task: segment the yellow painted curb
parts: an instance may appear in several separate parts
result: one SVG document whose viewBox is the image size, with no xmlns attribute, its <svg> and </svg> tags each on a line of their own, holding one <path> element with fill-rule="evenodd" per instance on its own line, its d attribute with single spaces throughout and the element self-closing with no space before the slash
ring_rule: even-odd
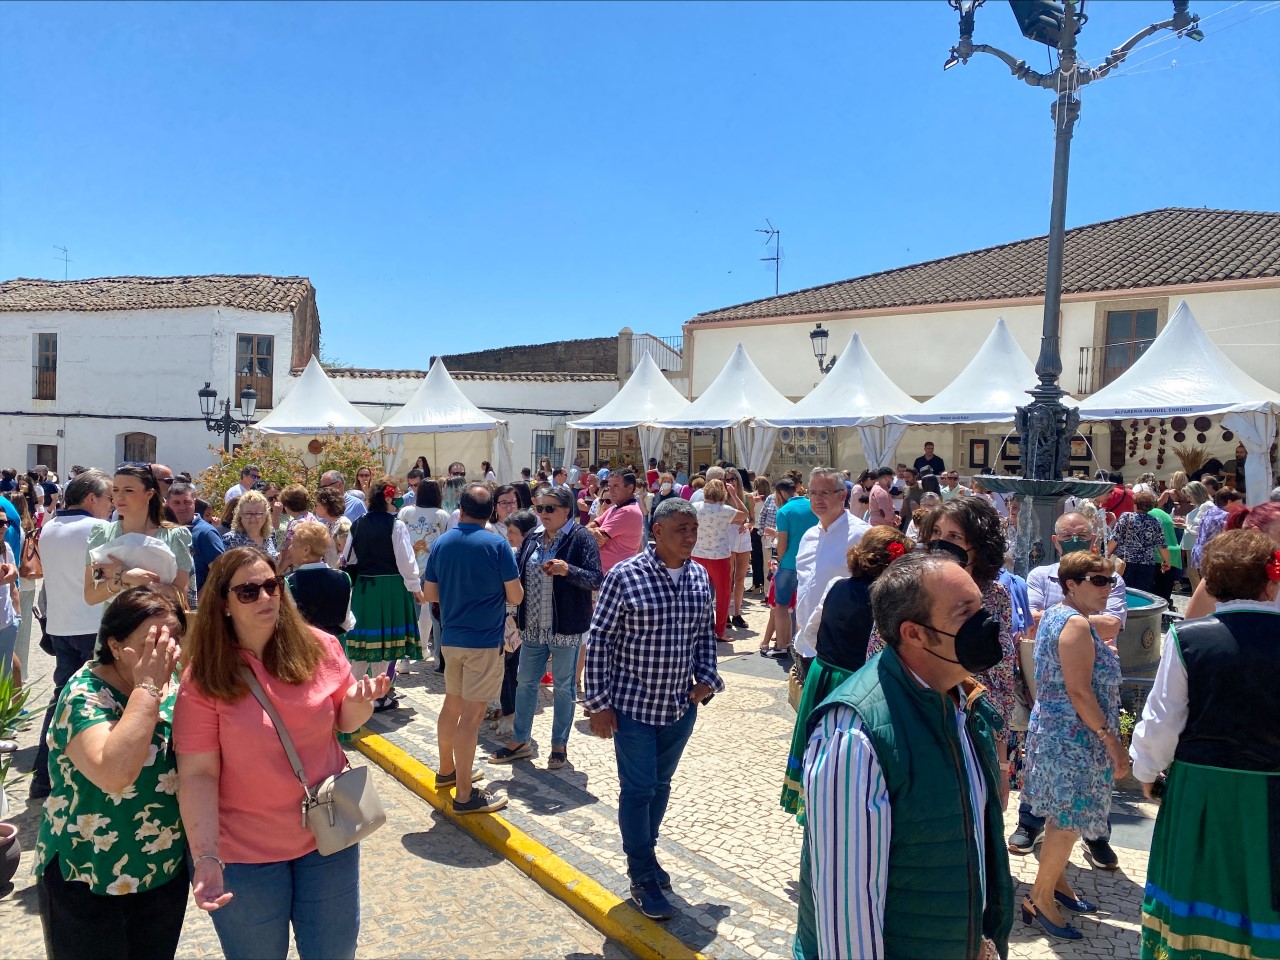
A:
<svg viewBox="0 0 1280 960">
<path fill-rule="evenodd" d="M 603 934 L 619 942 L 636 957 L 647 960 L 708 960 L 705 956 L 689 947 L 662 927 L 570 865 L 497 814 L 455 815 L 446 791 L 437 788 L 433 770 L 378 735 L 362 732 L 354 740 L 356 747 L 374 762 L 460 827 L 501 854 L 550 893 L 570 906 Z"/>
</svg>

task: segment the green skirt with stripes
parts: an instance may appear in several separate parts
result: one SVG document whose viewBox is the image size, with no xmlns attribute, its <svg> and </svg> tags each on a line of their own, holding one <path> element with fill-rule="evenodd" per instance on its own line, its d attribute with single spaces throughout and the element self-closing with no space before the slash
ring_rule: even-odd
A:
<svg viewBox="0 0 1280 960">
<path fill-rule="evenodd" d="M 402 658 L 421 659 L 422 655 L 413 596 L 405 589 L 403 579 L 398 575 L 369 576 L 358 575 L 353 585 L 351 607 L 357 624 L 343 638 L 349 660 L 357 662 L 383 662 Z"/>
<path fill-rule="evenodd" d="M 1280 958 L 1280 774 L 1230 770 L 1175 761 L 1171 768 L 1152 843 L 1142 915 L 1142 957 L 1157 960 L 1210 960 L 1214 958 Z"/>
</svg>

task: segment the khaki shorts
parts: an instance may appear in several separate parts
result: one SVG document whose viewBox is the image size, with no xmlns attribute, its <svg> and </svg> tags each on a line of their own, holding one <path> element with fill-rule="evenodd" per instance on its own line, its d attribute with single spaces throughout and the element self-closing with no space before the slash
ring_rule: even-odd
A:
<svg viewBox="0 0 1280 960">
<path fill-rule="evenodd" d="M 480 649 L 452 646 L 446 646 L 445 650 L 445 691 L 447 695 L 455 695 L 472 702 L 487 702 L 500 696 L 504 673 L 504 653 L 501 647 Z"/>
</svg>

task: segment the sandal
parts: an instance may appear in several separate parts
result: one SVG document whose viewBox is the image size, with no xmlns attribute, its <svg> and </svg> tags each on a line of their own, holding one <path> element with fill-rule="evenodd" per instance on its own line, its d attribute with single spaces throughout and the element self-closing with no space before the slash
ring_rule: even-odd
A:
<svg viewBox="0 0 1280 960">
<path fill-rule="evenodd" d="M 567 763 L 567 750 L 557 750 L 553 749 L 549 755 L 546 767 L 549 770 L 555 770 L 563 768 Z"/>
<path fill-rule="evenodd" d="M 487 759 L 489 763 L 511 763 L 520 759 L 530 759 L 532 755 L 532 744 L 527 742 L 514 748 L 504 746 L 493 752 Z"/>
<path fill-rule="evenodd" d="M 486 722 L 490 722 L 501 719 L 503 715 L 501 707 L 491 707 L 486 711 L 484 719 Z"/>
<path fill-rule="evenodd" d="M 758 648 L 759 655 L 763 657 L 771 657 L 771 649 L 768 645 L 764 645 Z"/>
</svg>

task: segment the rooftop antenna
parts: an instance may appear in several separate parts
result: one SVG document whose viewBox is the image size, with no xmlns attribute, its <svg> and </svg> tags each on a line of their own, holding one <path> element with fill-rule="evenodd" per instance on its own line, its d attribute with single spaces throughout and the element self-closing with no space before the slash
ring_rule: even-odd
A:
<svg viewBox="0 0 1280 960">
<path fill-rule="evenodd" d="M 775 270 L 775 296 L 779 294 L 780 271 L 781 254 L 780 249 L 780 237 L 781 231 L 773 226 L 771 219 L 766 218 L 767 229 L 759 228 L 755 231 L 766 235 L 765 245 L 767 246 L 770 242 L 774 243 L 774 253 L 772 257 L 759 258 L 764 262 L 773 262 Z"/>
<path fill-rule="evenodd" d="M 68 279 L 68 271 L 67 266 L 70 262 L 68 255 L 68 248 L 65 246 L 54 245 L 54 249 L 61 251 L 62 255 L 63 256 L 54 258 L 61 260 L 64 264 L 64 281 Z"/>
</svg>

